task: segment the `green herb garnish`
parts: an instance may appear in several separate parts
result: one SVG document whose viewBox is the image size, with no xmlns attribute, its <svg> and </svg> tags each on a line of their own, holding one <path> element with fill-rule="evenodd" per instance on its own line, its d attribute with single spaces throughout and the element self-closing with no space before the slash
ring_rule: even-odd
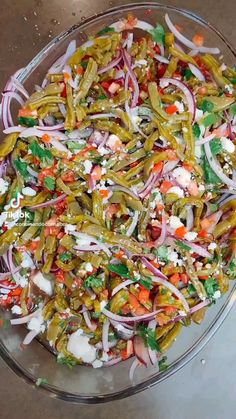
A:
<svg viewBox="0 0 236 419">
<path fill-rule="evenodd" d="M 113 32 L 116 30 L 112 27 L 108 27 L 110 26 L 106 27 L 101 30 L 96 34 L 100 36 L 101 36 L 108 33 Z"/>
<path fill-rule="evenodd" d="M 40 146 L 36 140 L 29 145 L 29 148 L 34 156 L 38 158 L 44 165 L 48 165 L 52 163 L 53 157 L 51 151 Z"/>
<path fill-rule="evenodd" d="M 29 117 L 19 117 L 18 119 L 18 123 L 21 125 L 29 127 L 33 127 L 37 124 L 37 120 L 33 118 Z"/>
<path fill-rule="evenodd" d="M 192 76 L 193 78 L 193 74 L 189 68 L 185 68 L 183 71 L 183 73 L 184 77 L 187 81 L 191 79 Z"/>
<path fill-rule="evenodd" d="M 59 255 L 59 259 L 63 262 L 66 262 L 71 260 L 72 258 L 72 254 L 70 253 L 64 252 L 66 253 L 63 253 Z"/>
<path fill-rule="evenodd" d="M 153 287 L 153 283 L 151 278 L 147 278 L 147 277 L 145 278 L 140 278 L 142 279 L 138 280 L 139 284 L 140 284 L 146 288 L 146 289 L 151 290 Z"/>
<path fill-rule="evenodd" d="M 24 179 L 27 179 L 29 177 L 29 173 L 27 169 L 28 167 L 27 163 L 23 161 L 18 159 L 19 160 L 14 160 L 14 162 L 13 162 L 17 171 L 22 175 Z"/>
<path fill-rule="evenodd" d="M 218 115 L 214 113 L 211 113 L 208 115 L 202 120 L 204 127 L 208 127 L 214 125 L 218 120 Z"/>
<path fill-rule="evenodd" d="M 180 240 L 175 240 L 175 244 L 180 248 L 187 251 L 191 250 L 191 247 L 186 244 Z"/>
<path fill-rule="evenodd" d="M 93 288 L 99 288 L 103 286 L 103 280 L 101 278 L 94 276 L 96 275 L 92 275 L 88 277 L 87 277 L 83 283 L 83 287 L 86 288 L 92 287 Z"/>
<path fill-rule="evenodd" d="M 62 365 L 66 365 L 67 367 L 71 369 L 77 364 L 76 360 L 73 359 L 73 358 L 62 356 L 58 356 L 57 359 L 57 363 Z"/>
<path fill-rule="evenodd" d="M 209 278 L 208 280 L 204 281 L 204 287 L 206 291 L 209 298 L 213 298 L 215 292 L 219 290 L 219 285 L 215 279 L 213 278 Z"/>
<path fill-rule="evenodd" d="M 165 43 L 165 31 L 162 25 L 161 24 L 157 24 L 155 28 L 148 31 L 151 35 L 153 39 L 153 41 L 160 45 L 164 45 Z"/>
<path fill-rule="evenodd" d="M 195 123 L 192 128 L 192 131 L 195 138 L 199 139 L 200 135 L 201 135 L 201 131 L 199 125 L 196 123 Z"/>
<path fill-rule="evenodd" d="M 210 144 L 210 148 L 213 155 L 217 155 L 221 153 L 223 149 L 222 146 L 221 140 L 218 138 L 213 138 L 215 139 L 211 140 Z"/>
<path fill-rule="evenodd" d="M 165 262 L 165 263 L 169 261 L 168 250 L 167 246 L 163 245 L 162 244 L 159 248 L 155 249 L 153 249 L 153 252 L 158 258 L 161 262 Z"/>
<path fill-rule="evenodd" d="M 122 264 L 109 264 L 108 267 L 108 269 L 112 272 L 117 274 L 122 277 L 126 278 L 133 279 L 130 274 L 128 269 L 126 265 Z"/>
<path fill-rule="evenodd" d="M 158 360 L 158 365 L 160 373 L 161 372 L 165 371 L 168 367 L 167 362 L 166 364 L 167 358 L 165 355 L 159 362 Z"/>
<path fill-rule="evenodd" d="M 36 386 L 40 386 L 46 384 L 48 384 L 48 380 L 45 378 L 43 378 L 39 377 L 36 381 Z"/>
<path fill-rule="evenodd" d="M 45 187 L 49 190 L 54 190 L 55 188 L 56 183 L 55 178 L 50 176 L 46 176 L 44 179 L 44 183 Z"/>
<path fill-rule="evenodd" d="M 199 110 L 200 109 L 204 112 L 212 112 L 213 108 L 214 110 L 214 105 L 213 103 L 209 101 L 204 99 L 199 106 Z"/>
<path fill-rule="evenodd" d="M 139 325 L 137 330 L 139 335 L 143 338 L 145 346 L 146 346 L 153 350 L 160 352 L 160 348 L 157 342 L 156 337 L 155 331 L 143 325 Z"/>
</svg>

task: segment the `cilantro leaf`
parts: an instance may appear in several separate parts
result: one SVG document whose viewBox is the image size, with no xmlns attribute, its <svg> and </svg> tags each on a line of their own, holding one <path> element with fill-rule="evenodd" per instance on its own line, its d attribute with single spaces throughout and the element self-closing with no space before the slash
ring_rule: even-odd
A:
<svg viewBox="0 0 236 419">
<path fill-rule="evenodd" d="M 77 364 L 76 360 L 72 359 L 74 358 L 63 356 L 58 356 L 57 359 L 57 363 L 62 365 L 66 365 L 68 368 L 73 369 L 71 368 Z"/>
<path fill-rule="evenodd" d="M 205 117 L 202 122 L 203 122 L 204 127 L 208 127 L 214 125 L 218 120 L 218 115 L 214 113 L 211 113 Z"/>
<path fill-rule="evenodd" d="M 72 257 L 71 253 L 66 252 L 64 253 L 63 253 L 59 255 L 59 259 L 63 262 L 65 262 L 70 261 Z"/>
<path fill-rule="evenodd" d="M 153 330 L 143 325 L 139 325 L 138 328 L 138 334 L 143 338 L 145 346 L 146 346 L 153 350 L 160 352 L 160 348 L 157 342 L 156 337 L 155 330 Z"/>
<path fill-rule="evenodd" d="M 231 78 L 230 81 L 233 85 L 236 84 L 236 78 Z"/>
<path fill-rule="evenodd" d="M 194 286 L 190 283 L 187 288 L 187 290 L 190 296 L 194 295 L 196 292 L 196 290 Z"/>
<path fill-rule="evenodd" d="M 236 257 L 234 257 L 231 261 L 229 265 L 228 270 L 227 272 L 232 279 L 236 279 Z"/>
<path fill-rule="evenodd" d="M 200 109 L 204 112 L 210 112 L 214 109 L 214 105 L 213 103 L 209 101 L 204 99 L 199 106 L 199 110 Z"/>
<path fill-rule="evenodd" d="M 29 176 L 28 169 L 27 171 L 28 166 L 26 162 L 23 161 L 18 159 L 19 160 L 14 160 L 14 164 L 17 171 L 22 175 L 24 179 L 27 179 Z"/>
<path fill-rule="evenodd" d="M 175 244 L 180 248 L 187 251 L 191 250 L 191 247 L 186 244 L 180 240 L 175 240 Z"/>
<path fill-rule="evenodd" d="M 158 24 L 157 24 L 155 28 L 148 31 L 151 35 L 153 39 L 153 41 L 160 45 L 164 45 L 165 41 L 165 31 L 162 25 Z"/>
<path fill-rule="evenodd" d="M 122 264 L 109 264 L 108 267 L 108 269 L 112 272 L 117 274 L 122 277 L 126 278 L 133 279 L 130 274 L 128 269 L 126 265 Z"/>
<path fill-rule="evenodd" d="M 100 96 L 99 95 L 97 99 L 99 100 L 103 100 L 108 98 L 107 97 L 106 95 L 101 95 Z"/>
<path fill-rule="evenodd" d="M 235 116 L 236 114 L 236 104 L 233 104 L 230 108 L 230 112 L 232 116 Z"/>
<path fill-rule="evenodd" d="M 34 156 L 36 157 L 42 162 L 46 165 L 48 165 L 52 163 L 53 157 L 50 151 L 50 150 L 44 148 L 40 146 L 36 140 L 29 145 L 29 148 Z"/>
<path fill-rule="evenodd" d="M 100 36 L 111 32 L 114 32 L 115 30 L 114 28 L 109 26 L 110 27 L 106 27 L 99 31 L 99 32 L 96 34 Z"/>
<path fill-rule="evenodd" d="M 216 155 L 221 153 L 223 148 L 222 149 L 222 144 L 220 139 L 218 138 L 213 138 L 215 139 L 211 140 L 210 144 L 210 148 L 213 155 Z"/>
<path fill-rule="evenodd" d="M 44 184 L 46 188 L 50 190 L 54 190 L 55 188 L 55 178 L 50 176 L 46 176 L 44 179 Z"/>
<path fill-rule="evenodd" d="M 159 362 L 158 360 L 158 365 L 160 373 L 161 372 L 165 371 L 168 367 L 167 362 L 166 364 L 167 358 L 165 355 Z"/>
<path fill-rule="evenodd" d="M 93 288 L 98 288 L 103 286 L 103 282 L 102 278 L 97 277 L 94 275 L 90 275 L 92 276 L 88 276 L 83 283 L 83 287 L 86 288 L 92 287 Z"/>
<path fill-rule="evenodd" d="M 192 131 L 195 138 L 199 139 L 201 133 L 199 125 L 196 123 L 195 123 L 192 128 Z"/>
<path fill-rule="evenodd" d="M 206 291 L 209 298 L 211 298 L 213 297 L 215 292 L 219 290 L 219 285 L 215 279 L 213 278 L 209 278 L 208 280 L 204 281 L 204 287 Z"/>
<path fill-rule="evenodd" d="M 211 167 L 208 161 L 206 156 L 204 156 L 203 161 L 204 181 L 205 179 L 206 184 L 217 184 L 221 183 L 221 180 L 211 168 Z"/>
<path fill-rule="evenodd" d="M 153 287 L 152 279 L 150 278 L 144 277 L 146 278 L 142 278 L 138 281 L 139 283 L 139 284 L 143 285 L 146 289 L 151 290 Z"/>
<path fill-rule="evenodd" d="M 29 127 L 33 127 L 37 124 L 37 120 L 33 118 L 29 117 L 20 117 L 18 118 L 18 122 L 21 126 L 22 125 Z"/>
<path fill-rule="evenodd" d="M 184 78 L 188 81 L 189 80 L 190 80 L 193 75 L 193 74 L 189 68 L 185 68 L 183 71 Z"/>
<path fill-rule="evenodd" d="M 36 381 L 36 386 L 41 386 L 43 384 L 48 384 L 48 380 L 45 378 L 43 378 L 39 377 Z"/>
<path fill-rule="evenodd" d="M 219 208 L 219 204 L 214 203 L 210 203 L 209 206 L 209 208 L 211 212 L 212 213 L 216 212 Z"/>
<path fill-rule="evenodd" d="M 163 245 L 161 246 L 157 249 L 153 249 L 153 252 L 158 258 L 161 262 L 167 262 L 169 261 L 168 250 L 167 246 Z"/>
</svg>

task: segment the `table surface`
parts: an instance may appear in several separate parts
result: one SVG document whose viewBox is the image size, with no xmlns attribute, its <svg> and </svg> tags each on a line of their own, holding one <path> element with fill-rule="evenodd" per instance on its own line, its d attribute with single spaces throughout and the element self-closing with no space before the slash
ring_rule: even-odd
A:
<svg viewBox="0 0 236 419">
<path fill-rule="evenodd" d="M 131 418 L 140 419 L 145 416 L 149 419 L 235 419 L 236 397 L 235 377 L 236 371 L 236 334 L 235 327 L 236 305 L 221 328 L 211 341 L 199 355 L 186 366 L 173 376 L 156 386 L 130 398 L 98 406 L 74 405 L 50 398 L 41 392 L 31 388 L 6 367 L 4 363 L 0 360 L 1 374 L 0 384 L 1 404 L 1 419 L 25 419 L 49 417 L 53 419 L 95 418 L 126 419 Z M 117 6 L 132 1 L 79 0 L 1 0 L 0 24 L 1 28 L 0 47 L 0 82 L 1 88 L 10 74 L 24 65 L 57 34 L 83 18 L 113 6 Z M 236 46 L 235 38 L 236 34 L 235 18 L 236 6 L 235 0 L 171 0 L 164 3 L 192 10 L 209 21 L 224 33 L 227 38 Z"/>
</svg>

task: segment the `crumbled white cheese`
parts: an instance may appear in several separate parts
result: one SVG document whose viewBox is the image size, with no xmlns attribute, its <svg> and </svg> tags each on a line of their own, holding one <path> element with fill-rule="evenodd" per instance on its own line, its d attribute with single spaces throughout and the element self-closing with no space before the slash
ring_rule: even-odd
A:
<svg viewBox="0 0 236 419">
<path fill-rule="evenodd" d="M 179 218 L 180 217 L 174 216 L 170 216 L 169 221 L 170 227 L 175 230 L 178 228 L 183 226 L 184 225 Z"/>
<path fill-rule="evenodd" d="M 192 241 L 196 239 L 194 238 L 196 238 L 198 234 L 195 232 L 190 232 L 192 231 L 188 232 L 184 235 L 184 238 L 189 241 Z"/>
<path fill-rule="evenodd" d="M 15 305 L 13 306 L 12 306 L 11 310 L 13 314 L 20 315 L 22 314 L 22 310 L 20 306 L 16 305 Z"/>
<path fill-rule="evenodd" d="M 21 265 L 24 268 L 31 268 L 29 267 L 33 268 L 35 266 L 33 261 L 29 254 L 26 252 L 24 252 L 23 257 L 23 259 Z"/>
<path fill-rule="evenodd" d="M 213 295 L 213 299 L 219 299 L 221 297 L 221 293 L 220 290 L 219 290 L 215 291 L 215 293 Z"/>
<path fill-rule="evenodd" d="M 122 147 L 122 143 L 120 139 L 117 135 L 113 134 L 111 134 L 108 139 L 106 143 L 106 146 L 110 148 L 111 150 L 115 151 L 121 148 Z"/>
<path fill-rule="evenodd" d="M 70 234 L 70 232 L 72 232 L 76 230 L 76 225 L 68 224 L 67 223 L 64 227 L 64 230 L 66 234 Z"/>
<path fill-rule="evenodd" d="M 107 361 L 109 360 L 109 356 L 104 350 L 102 356 L 100 359 L 102 361 L 108 362 Z"/>
<path fill-rule="evenodd" d="M 85 160 L 83 163 L 84 167 L 85 171 L 84 169 L 84 174 L 90 174 L 92 167 L 92 162 L 88 160 Z"/>
<path fill-rule="evenodd" d="M 196 107 L 195 120 L 196 122 L 200 120 L 203 116 L 203 111 L 197 108 Z"/>
<path fill-rule="evenodd" d="M 53 292 L 53 282 L 44 277 L 42 273 L 39 270 L 34 276 L 32 280 L 35 285 L 42 291 L 51 296 Z"/>
<path fill-rule="evenodd" d="M 182 198 L 183 196 L 184 198 L 184 191 L 178 186 L 174 186 L 172 187 L 169 189 L 168 189 L 167 193 L 172 193 L 178 195 L 178 197 Z"/>
<path fill-rule="evenodd" d="M 18 285 L 22 288 L 24 288 L 28 283 L 28 278 L 25 276 L 21 276 L 20 274 L 17 280 L 16 279 L 16 274 L 14 277 L 16 281 L 17 285 Z"/>
<path fill-rule="evenodd" d="M 179 102 L 180 101 L 175 101 L 174 104 L 177 108 L 179 113 L 183 113 L 184 111 L 184 107 L 183 103 Z"/>
<path fill-rule="evenodd" d="M 27 325 L 27 327 L 29 330 L 33 330 L 37 332 L 37 333 L 44 332 L 45 330 L 44 320 L 42 316 L 42 312 L 35 317 L 31 318 Z"/>
<path fill-rule="evenodd" d="M 92 362 L 93 369 L 94 368 L 101 368 L 103 366 L 103 362 L 100 360 L 96 359 L 96 360 Z"/>
<path fill-rule="evenodd" d="M 86 263 L 85 266 L 85 270 L 88 272 L 92 272 L 93 271 L 93 267 L 91 263 Z"/>
<path fill-rule="evenodd" d="M 208 250 L 212 250 L 216 249 L 217 245 L 217 244 L 213 242 L 209 244 L 208 249 Z"/>
<path fill-rule="evenodd" d="M 99 151 L 98 149 L 100 155 L 102 156 L 110 153 L 111 152 L 104 147 L 99 147 Z M 103 166 L 104 163 L 104 165 L 108 162 L 104 161 L 102 163 Z"/>
<path fill-rule="evenodd" d="M 81 360 L 86 363 L 92 363 L 95 361 L 96 357 L 96 348 L 90 344 L 89 343 L 89 339 L 90 338 L 85 335 L 83 335 L 83 330 L 79 329 L 78 330 L 70 335 L 67 346 L 67 350 L 76 357 L 76 358 Z"/>
<path fill-rule="evenodd" d="M 222 137 L 221 140 L 221 142 L 223 150 L 227 152 L 228 153 L 234 153 L 235 149 L 235 146 L 233 142 L 229 139 L 225 137 Z"/>
<path fill-rule="evenodd" d="M 2 178 L 0 178 L 0 195 L 2 195 L 6 193 L 8 189 L 9 185 L 9 182 L 7 181 Z"/>
<path fill-rule="evenodd" d="M 205 186 L 202 184 L 200 184 L 198 188 L 199 192 L 204 192 L 205 190 Z"/>
<path fill-rule="evenodd" d="M 36 194 L 36 192 L 33 188 L 29 187 L 24 187 L 22 190 L 22 194 L 26 196 L 35 196 Z"/>
<path fill-rule="evenodd" d="M 191 173 L 185 169 L 181 167 L 179 168 L 174 169 L 173 174 L 174 177 L 177 181 L 182 187 L 188 187 L 191 181 Z"/>
</svg>

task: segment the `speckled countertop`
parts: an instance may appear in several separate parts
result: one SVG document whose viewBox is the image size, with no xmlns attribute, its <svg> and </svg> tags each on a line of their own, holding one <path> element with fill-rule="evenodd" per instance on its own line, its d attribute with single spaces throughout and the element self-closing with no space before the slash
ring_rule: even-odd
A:
<svg viewBox="0 0 236 419">
<path fill-rule="evenodd" d="M 157 386 L 137 395 L 127 399 L 97 406 L 73 405 L 50 398 L 38 391 L 31 388 L 16 376 L 0 360 L 0 392 L 1 396 L 0 415 L 1 419 L 39 419 L 43 418 L 58 419 L 85 419 L 89 418 L 104 419 L 140 419 L 145 417 L 149 419 L 236 419 L 236 388 L 235 384 L 236 368 L 236 305 L 221 328 L 211 341 L 199 355 L 180 371 Z M 82 0 L 1 0 L 0 23 L 0 84 L 2 88 L 10 74 L 27 63 L 56 35 L 82 18 L 116 5 L 117 6 L 132 1 Z M 220 29 L 236 48 L 236 0 L 173 0 L 162 2 L 194 11 Z"/>
</svg>

